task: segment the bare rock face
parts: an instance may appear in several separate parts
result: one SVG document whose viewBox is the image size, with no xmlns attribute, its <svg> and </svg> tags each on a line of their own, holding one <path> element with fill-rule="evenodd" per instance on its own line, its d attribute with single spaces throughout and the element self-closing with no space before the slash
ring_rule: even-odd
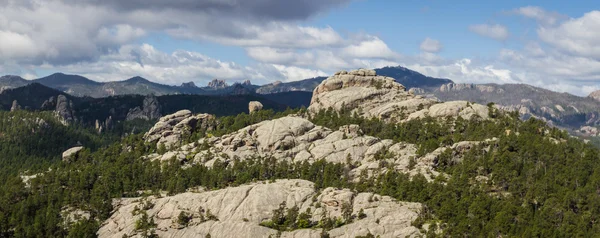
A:
<svg viewBox="0 0 600 238">
<path fill-rule="evenodd" d="M 588 97 L 591 98 L 596 99 L 594 100 L 600 101 L 600 90 L 596 90 L 598 91 L 595 91 L 589 94 Z"/>
<path fill-rule="evenodd" d="M 263 109 L 263 104 L 257 101 L 252 101 L 250 102 L 249 103 L 249 113 L 252 113 Z"/>
<path fill-rule="evenodd" d="M 52 110 L 56 108 L 56 98 L 53 96 L 52 95 L 49 99 L 44 101 L 41 106 L 41 110 Z"/>
<path fill-rule="evenodd" d="M 68 125 L 75 121 L 73 109 L 73 105 L 72 101 L 68 100 L 66 96 L 62 95 L 60 95 L 57 97 L 55 113 L 58 117 L 61 123 L 65 125 Z"/>
<path fill-rule="evenodd" d="M 225 88 L 229 86 L 224 80 L 214 79 L 212 81 L 208 83 L 207 87 L 214 89 L 221 89 Z"/>
<path fill-rule="evenodd" d="M 21 109 L 21 107 L 18 103 L 17 100 L 14 100 L 12 103 L 12 105 L 10 110 L 11 112 L 16 111 Z"/>
<path fill-rule="evenodd" d="M 581 133 L 586 136 L 596 136 L 600 135 L 600 132 L 597 127 L 586 126 L 582 126 L 577 132 Z"/>
<path fill-rule="evenodd" d="M 455 147 L 443 147 L 438 154 L 417 156 L 417 145 L 403 142 L 396 143 L 390 139 L 384 140 L 364 134 L 358 125 L 345 125 L 336 130 L 315 125 L 304 118 L 290 116 L 273 120 L 260 122 L 237 131 L 220 137 L 207 137 L 168 152 L 162 155 L 156 154 L 148 155 L 144 158 L 151 160 L 168 160 L 174 158 L 180 160 L 191 158 L 187 163 L 200 164 L 210 167 L 217 161 L 232 163 L 237 159 L 242 160 L 253 159 L 257 156 L 268 157 L 291 162 L 307 162 L 312 163 L 323 159 L 328 162 L 346 164 L 350 169 L 349 175 L 357 181 L 363 172 L 369 177 L 386 172 L 389 168 L 412 175 L 423 175 L 427 180 L 431 181 L 441 173 L 436 172 L 437 156 L 447 149 L 451 149 Z M 455 156 L 458 161 L 462 153 L 456 153 Z"/>
<path fill-rule="evenodd" d="M 77 156 L 80 151 L 84 149 L 85 148 L 81 146 L 77 146 L 69 149 L 63 152 L 62 156 L 62 160 L 65 162 L 68 162 L 73 160 Z"/>
<path fill-rule="evenodd" d="M 361 69 L 348 72 L 344 71 L 337 72 L 335 75 L 325 80 L 314 90 L 309 111 L 314 113 L 331 108 L 337 111 L 348 110 L 352 112 L 368 118 L 378 118 L 390 122 L 400 122 L 425 116 L 429 116 L 443 118 L 450 116 L 455 117 L 460 116 L 466 119 L 470 119 L 474 115 L 484 118 L 488 118 L 487 107 L 481 106 L 475 106 L 465 102 L 455 103 L 440 103 L 436 100 L 413 94 L 412 92 L 407 92 L 405 87 L 389 77 L 377 76 L 374 70 L 369 70 Z M 429 108 L 435 105 L 437 106 L 429 111 Z"/>
<path fill-rule="evenodd" d="M 175 146 L 179 146 L 184 135 L 188 135 L 195 130 L 200 128 L 210 130 L 214 128 L 215 124 L 215 116 L 208 114 L 202 114 L 194 115 L 188 110 L 182 110 L 173 114 L 162 117 L 144 136 L 146 142 L 156 142 L 157 146 L 163 143 L 167 149 L 171 148 Z"/>
<path fill-rule="evenodd" d="M 129 121 L 136 119 L 153 120 L 157 119 L 161 117 L 161 112 L 160 114 L 161 109 L 157 97 L 153 95 L 149 95 L 144 98 L 142 108 L 138 107 L 130 109 L 126 117 L 126 120 Z"/>
<path fill-rule="evenodd" d="M 355 237 L 370 234 L 383 237 L 420 237 L 422 233 L 410 224 L 419 216 L 423 206 L 418 203 L 401 202 L 389 197 L 368 193 L 355 193 L 348 189 L 327 188 L 320 192 L 315 191 L 313 183 L 303 180 L 278 180 L 272 183 L 259 183 L 206 192 L 194 193 L 190 192 L 162 198 L 150 197 L 146 199 L 136 198 L 126 198 L 116 201 L 116 210 L 110 218 L 103 223 L 97 234 L 101 237 L 140 237 L 139 232 L 134 230 L 136 221 L 141 217 L 140 213 L 146 213 L 157 225 L 154 231 L 159 237 L 204 237 L 209 234 L 213 237 L 275 237 L 278 231 L 259 225 L 262 222 L 270 220 L 275 209 L 284 201 L 286 208 L 298 207 L 300 213 L 306 212 L 312 222 L 317 222 L 324 218 L 342 218 L 342 206 L 347 206 L 356 218 L 350 223 L 327 232 L 331 237 Z M 281 232 L 281 237 L 321 237 L 321 229 L 315 228 Z M 181 211 L 188 215 L 190 221 L 183 225 L 177 221 Z M 136 207 L 142 210 L 136 215 L 132 215 Z M 358 218 L 362 209 L 364 215 Z"/>
</svg>

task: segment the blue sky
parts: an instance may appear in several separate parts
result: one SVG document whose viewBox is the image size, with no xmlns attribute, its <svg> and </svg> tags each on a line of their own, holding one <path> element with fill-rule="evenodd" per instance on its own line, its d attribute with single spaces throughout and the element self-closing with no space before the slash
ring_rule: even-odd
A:
<svg viewBox="0 0 600 238">
<path fill-rule="evenodd" d="M 215 77 L 231 82 L 249 79 L 257 84 L 329 75 L 340 70 L 401 65 L 431 76 L 448 78 L 460 83 L 525 83 L 550 89 L 584 95 L 600 88 L 600 15 L 599 6 L 592 1 L 458 1 L 309 0 L 288 2 L 277 0 L 244 1 L 184 0 L 108 0 L 104 1 L 78 0 L 28 0 L 16 1 L 9 0 L 0 9 L 0 74 L 17 74 L 27 78 L 41 77 L 58 71 L 83 75 L 97 81 L 121 80 L 138 75 L 160 83 L 175 84 L 192 81 L 202 86 Z"/>
</svg>

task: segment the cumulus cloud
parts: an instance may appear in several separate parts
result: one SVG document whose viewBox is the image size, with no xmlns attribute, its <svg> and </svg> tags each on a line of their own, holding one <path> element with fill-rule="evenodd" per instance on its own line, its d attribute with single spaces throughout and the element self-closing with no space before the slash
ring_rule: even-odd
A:
<svg viewBox="0 0 600 238">
<path fill-rule="evenodd" d="M 549 27 L 541 26 L 537 31 L 541 40 L 551 45 L 564 52 L 578 56 L 590 57 L 600 61 L 600 44 L 598 44 L 598 39 L 600 39 L 600 11 L 592 11 L 579 18 L 571 19 L 555 27 Z"/>
<path fill-rule="evenodd" d="M 364 58 L 381 58 L 388 59 L 393 58 L 398 55 L 390 49 L 387 44 L 377 37 L 369 36 L 368 35 L 368 39 L 362 40 L 356 43 L 348 45 L 340 52 L 349 57 Z"/>
<path fill-rule="evenodd" d="M 449 78 L 458 83 L 517 83 L 521 81 L 518 78 L 511 70 L 507 69 L 498 68 L 492 64 L 477 63 L 468 58 L 457 60 L 451 60 L 435 64 L 425 64 L 417 62 L 411 64 L 407 64 L 407 67 L 429 76 L 444 78 Z"/>
<path fill-rule="evenodd" d="M 436 40 L 428 37 L 424 39 L 420 45 L 420 50 L 425 51 L 423 52 L 435 53 L 439 52 L 442 48 L 443 47 L 441 43 L 437 40 Z"/>
<path fill-rule="evenodd" d="M 100 56 L 98 60 L 93 62 L 81 62 L 65 65 L 55 66 L 49 65 L 43 66 L 50 71 L 59 71 L 83 75 L 97 81 L 108 81 L 123 80 L 138 75 L 159 83 L 170 84 L 179 84 L 186 82 L 193 81 L 203 85 L 213 78 L 223 79 L 233 83 L 248 79 L 256 83 L 267 83 L 275 80 L 288 81 L 327 75 L 322 71 L 299 67 L 262 63 L 251 66 L 243 66 L 235 63 L 218 60 L 197 52 L 181 50 L 170 53 L 163 52 L 148 44 L 140 45 L 124 45 L 114 52 Z"/>
<path fill-rule="evenodd" d="M 509 33 L 508 29 L 504 26 L 499 24 L 478 24 L 474 25 L 470 25 L 469 30 L 475 33 L 485 37 L 491 38 L 496 40 L 503 41 L 507 39 L 509 37 Z"/>
</svg>

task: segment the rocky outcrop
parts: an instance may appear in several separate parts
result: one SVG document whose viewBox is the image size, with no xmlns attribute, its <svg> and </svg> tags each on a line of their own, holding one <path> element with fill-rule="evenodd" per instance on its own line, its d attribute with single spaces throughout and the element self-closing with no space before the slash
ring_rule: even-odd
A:
<svg viewBox="0 0 600 238">
<path fill-rule="evenodd" d="M 450 84 L 445 84 L 441 86 L 440 85 L 439 91 L 442 92 L 454 92 L 468 90 L 478 90 L 479 92 L 486 93 L 490 93 L 494 92 L 495 93 L 501 94 L 505 92 L 503 88 L 497 88 L 491 85 L 486 85 L 466 84 L 462 84 L 448 83 Z"/>
<path fill-rule="evenodd" d="M 587 126 L 583 126 L 583 127 L 576 131 L 586 136 L 599 136 L 600 134 L 600 132 L 598 128 L 596 127 Z"/>
<path fill-rule="evenodd" d="M 111 130 L 113 126 L 113 123 L 112 116 L 109 116 L 104 122 L 97 120 L 95 122 L 95 128 L 98 133 L 101 133 L 106 130 Z"/>
<path fill-rule="evenodd" d="M 262 237 L 277 236 L 278 231 L 260 225 L 260 223 L 270 220 L 274 211 L 284 202 L 287 209 L 297 207 L 300 213 L 307 212 L 310 221 L 317 222 L 324 218 L 342 218 L 342 207 L 344 206 L 356 217 L 352 222 L 328 231 L 329 237 L 351 237 L 371 235 L 385 237 L 420 237 L 422 233 L 410 224 L 419 216 L 423 206 L 418 203 L 401 202 L 389 197 L 370 193 L 355 193 L 348 189 L 326 188 L 319 192 L 315 190 L 313 183 L 303 180 L 278 180 L 271 183 L 258 183 L 212 191 L 195 193 L 189 192 L 168 197 L 128 198 L 121 199 L 115 202 L 116 212 L 103 223 L 97 234 L 101 237 L 140 237 L 139 233 L 134 230 L 136 221 L 145 213 L 157 224 L 154 232 L 160 237 L 205 237 L 209 234 L 213 237 Z M 280 237 L 322 237 L 320 227 L 282 232 Z M 180 224 L 178 217 L 182 212 L 188 214 L 189 222 L 184 225 Z M 137 207 L 140 212 L 134 213 Z"/>
<path fill-rule="evenodd" d="M 41 110 L 54 110 L 56 107 L 56 98 L 53 96 L 52 95 L 49 99 L 44 101 L 41 106 Z"/>
<path fill-rule="evenodd" d="M 21 106 L 19 104 L 17 100 L 14 100 L 12 103 L 12 105 L 10 109 L 11 112 L 18 111 L 16 110 L 21 110 Z"/>
<path fill-rule="evenodd" d="M 157 119 L 161 117 L 161 108 L 159 103 L 157 97 L 153 95 L 149 95 L 144 98 L 143 103 L 141 108 L 137 107 L 130 109 L 126 117 L 126 120 L 129 121 L 137 119 L 148 120 L 153 120 Z"/>
<path fill-rule="evenodd" d="M 73 105 L 72 101 L 68 100 L 66 96 L 60 94 L 57 98 L 55 112 L 60 122 L 65 125 L 68 125 L 74 122 L 75 120 L 73 109 Z"/>
<path fill-rule="evenodd" d="M 261 103 L 257 101 L 250 101 L 249 104 L 249 113 L 252 113 L 263 109 L 263 107 L 262 103 Z"/>
<path fill-rule="evenodd" d="M 197 87 L 194 82 L 190 81 L 191 82 L 183 83 L 182 83 L 180 87 L 187 88 L 197 88 Z"/>
<path fill-rule="evenodd" d="M 324 160 L 328 162 L 346 164 L 350 169 L 350 175 L 356 180 L 363 172 L 370 176 L 386 172 L 390 165 L 394 170 L 415 175 L 420 174 L 430 181 L 440 174 L 435 168 L 436 162 L 431 155 L 417 156 L 417 145 L 403 142 L 396 143 L 390 139 L 384 140 L 364 134 L 358 125 L 347 125 L 335 130 L 315 125 L 308 120 L 298 117 L 289 116 L 273 120 L 260 122 L 242 129 L 236 132 L 219 137 L 211 137 L 203 138 L 196 142 L 185 145 L 178 149 L 174 149 L 164 154 L 152 154 L 145 157 L 150 160 L 168 160 L 172 159 L 185 160 L 189 163 L 199 163 L 210 167 L 218 160 L 229 164 L 235 159 L 244 160 L 258 157 L 272 157 L 278 160 L 293 162 L 307 162 L 312 163 L 319 160 Z M 453 156 L 458 159 L 462 153 Z"/>
<path fill-rule="evenodd" d="M 594 99 L 598 101 L 600 101 L 600 90 L 596 90 L 598 91 L 595 91 L 589 94 L 588 97 Z"/>
<path fill-rule="evenodd" d="M 199 129 L 206 130 L 212 130 L 216 124 L 215 123 L 215 116 L 208 114 L 202 114 L 194 115 L 188 110 L 182 110 L 173 114 L 162 117 L 144 136 L 145 142 L 156 143 L 158 147 L 162 144 L 168 149 L 178 145 L 179 147 L 182 140 L 185 135 L 191 135 L 192 132 Z"/>
<path fill-rule="evenodd" d="M 72 161 L 76 158 L 80 151 L 84 149 L 84 147 L 82 146 L 76 146 L 78 147 L 73 147 L 67 150 L 62 153 L 62 159 L 64 162 L 68 162 Z"/>
<path fill-rule="evenodd" d="M 207 87 L 213 89 L 221 89 L 225 88 L 229 86 L 224 80 L 214 79 L 212 81 L 208 83 Z"/>
<path fill-rule="evenodd" d="M 394 79 L 389 77 L 377 76 L 374 70 L 361 69 L 348 72 L 341 71 L 324 81 L 314 90 L 309 111 L 314 113 L 331 108 L 337 111 L 347 110 L 368 118 L 378 118 L 390 122 L 400 122 L 425 116 L 442 118 L 459 116 L 468 119 L 475 115 L 482 118 L 488 118 L 488 107 L 460 102 L 439 103 L 438 101 L 408 92 L 405 87 L 398 83 Z"/>
<path fill-rule="evenodd" d="M 245 86 L 251 86 L 252 84 L 250 80 L 246 80 L 241 83 L 241 84 Z"/>
</svg>

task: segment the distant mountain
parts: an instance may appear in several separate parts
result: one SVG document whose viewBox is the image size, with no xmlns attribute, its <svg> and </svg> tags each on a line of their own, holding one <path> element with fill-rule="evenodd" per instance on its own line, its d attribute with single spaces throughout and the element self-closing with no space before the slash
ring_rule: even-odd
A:
<svg viewBox="0 0 600 238">
<path fill-rule="evenodd" d="M 292 82 L 288 82 L 284 83 L 279 81 L 259 87 L 256 91 L 256 93 L 263 94 L 269 94 L 294 91 L 312 92 L 322 81 L 326 79 L 326 77 L 316 77 L 314 78 L 306 79 Z"/>
<path fill-rule="evenodd" d="M 30 81 L 24 79 L 19 76 L 9 75 L 5 75 L 7 76 L 1 76 L 0 79 L 0 93 L 8 89 L 20 87 L 24 86 L 30 83 Z"/>
<path fill-rule="evenodd" d="M 12 103 L 16 100 L 19 105 L 23 108 L 34 110 L 38 110 L 42 108 L 43 103 L 51 97 L 57 98 L 60 95 L 65 95 L 68 99 L 72 100 L 76 98 L 58 90 L 42 85 L 38 83 L 33 83 L 22 87 L 20 87 L 6 90 L 0 93 L 0 108 L 3 110 L 10 110 Z"/>
<path fill-rule="evenodd" d="M 77 97 L 35 82 L 25 86 L 6 90 L 0 94 L 0 110 L 9 111 L 14 101 L 23 109 L 34 111 L 57 111 L 58 98 L 63 97 L 68 106 L 70 121 L 92 127 L 97 121 L 106 128 L 109 121 L 113 124 L 135 118 L 146 118 L 144 114 L 157 115 L 150 119 L 157 119 L 160 115 L 164 115 L 184 109 L 189 109 L 196 113 L 208 113 L 220 116 L 237 114 L 248 111 L 248 102 L 253 101 L 260 101 L 266 109 L 272 109 L 276 111 L 282 111 L 289 107 L 293 108 L 307 105 L 310 100 L 310 93 L 289 92 L 271 95 L 260 95 L 252 93 L 248 85 L 236 84 L 226 89 L 230 90 L 228 95 L 204 95 L 188 94 L 153 96 L 146 96 L 133 94 L 112 96 L 100 98 L 84 97 Z M 140 85 L 155 85 L 140 78 L 134 78 L 118 83 L 128 86 L 134 85 L 133 89 Z"/>
<path fill-rule="evenodd" d="M 443 101 L 458 100 L 465 100 L 485 104 L 492 102 L 499 105 L 506 109 L 519 111 L 523 118 L 534 117 L 542 119 L 551 124 L 574 131 L 579 129 L 584 126 L 596 126 L 600 125 L 600 102 L 591 97 L 581 97 L 566 93 L 560 93 L 524 84 L 506 84 L 502 85 L 494 84 L 445 84 L 439 87 L 415 90 L 423 94 L 435 97 Z"/>
<path fill-rule="evenodd" d="M 436 78 L 427 76 L 417 72 L 400 66 L 394 67 L 386 67 L 378 69 L 375 69 L 377 75 L 390 77 L 395 79 L 399 83 L 409 89 L 417 87 L 423 88 L 432 87 L 438 87 L 444 84 L 453 83 L 453 81 L 449 79 Z"/>
<path fill-rule="evenodd" d="M 38 83 L 78 97 L 87 96 L 97 98 L 110 96 L 135 94 L 140 95 L 148 95 L 152 94 L 157 96 L 164 95 L 186 94 L 211 95 L 270 94 L 276 93 L 301 91 L 302 92 L 312 92 L 315 87 L 327 78 L 325 77 L 318 77 L 291 82 L 284 83 L 279 81 L 269 84 L 261 86 L 253 85 L 247 80 L 242 83 L 235 83 L 231 85 L 224 80 L 214 79 L 205 87 L 199 87 L 193 83 L 184 83 L 180 86 L 166 85 L 152 82 L 139 76 L 122 81 L 104 82 L 97 82 L 81 76 L 56 73 L 49 76 L 33 80 L 26 80 L 16 76 L 6 76 L 0 77 L 0 92 L 5 89 L 20 87 L 32 83 Z M 408 88 L 419 87 L 437 87 L 444 84 L 453 82 L 447 79 L 442 79 L 425 76 L 417 72 L 399 66 L 397 67 L 387 67 L 376 70 L 379 75 L 392 77 Z"/>
</svg>

